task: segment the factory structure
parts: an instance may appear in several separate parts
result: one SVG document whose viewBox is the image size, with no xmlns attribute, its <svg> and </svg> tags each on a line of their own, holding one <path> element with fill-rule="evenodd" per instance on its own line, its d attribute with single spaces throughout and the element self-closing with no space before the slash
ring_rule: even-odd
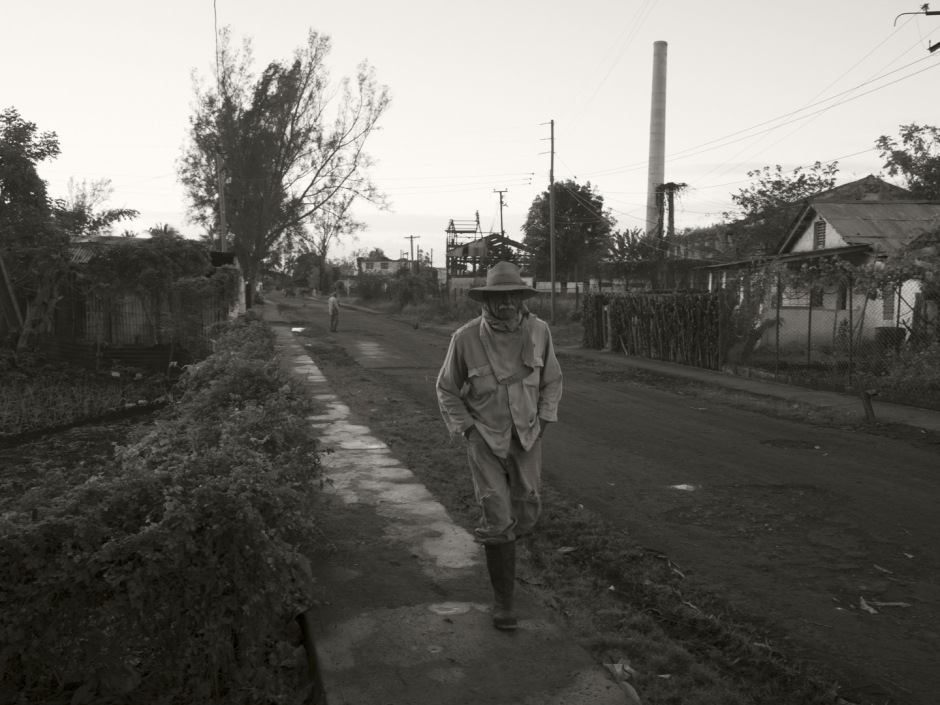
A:
<svg viewBox="0 0 940 705">
<path fill-rule="evenodd" d="M 445 278 L 448 292 L 462 292 L 474 287 L 484 285 L 487 269 L 499 261 L 511 261 L 522 267 L 523 279 L 530 285 L 534 285 L 533 278 L 528 270 L 531 257 L 531 249 L 524 244 L 506 237 L 505 232 L 496 232 L 484 233 L 480 225 L 479 210 L 473 220 L 450 220 L 446 230 L 446 247 Z"/>
</svg>

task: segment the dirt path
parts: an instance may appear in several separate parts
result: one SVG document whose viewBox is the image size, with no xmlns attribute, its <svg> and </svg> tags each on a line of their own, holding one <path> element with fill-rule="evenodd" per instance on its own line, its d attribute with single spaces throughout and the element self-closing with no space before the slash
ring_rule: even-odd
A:
<svg viewBox="0 0 940 705">
<path fill-rule="evenodd" d="M 550 428 L 545 441 L 546 479 L 646 545 L 670 555 L 691 580 L 715 587 L 755 614 L 769 617 L 787 631 L 793 652 L 825 663 L 839 674 L 855 702 L 933 704 L 940 689 L 940 613 L 940 528 L 936 520 L 935 498 L 940 496 L 940 454 L 893 439 L 779 419 L 634 384 L 620 370 L 564 355 L 565 391 L 558 424 Z M 442 336 L 381 317 L 345 309 L 333 340 L 361 365 L 387 374 L 408 395 L 436 409 L 433 383 L 448 340 Z M 313 304 L 301 313 L 316 329 L 326 329 L 326 311 Z"/>
</svg>

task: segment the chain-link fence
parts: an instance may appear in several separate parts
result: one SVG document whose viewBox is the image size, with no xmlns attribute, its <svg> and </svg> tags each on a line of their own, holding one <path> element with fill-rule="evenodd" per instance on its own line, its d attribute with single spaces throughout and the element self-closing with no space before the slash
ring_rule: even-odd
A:
<svg viewBox="0 0 940 705">
<path fill-rule="evenodd" d="M 733 334 L 723 364 L 736 372 L 814 388 L 850 391 L 860 387 L 878 390 L 883 398 L 911 404 L 940 407 L 940 323 L 938 290 L 918 280 L 867 276 L 845 270 L 781 269 L 741 275 L 725 285 L 734 296 L 731 318 Z"/>
<path fill-rule="evenodd" d="M 877 276 L 860 275 L 858 271 L 836 266 L 818 269 L 774 267 L 725 275 L 720 289 L 706 293 L 594 293 L 586 297 L 583 312 L 586 345 L 596 348 L 606 347 L 620 353 L 732 372 L 811 388 L 853 392 L 876 389 L 884 400 L 940 409 L 940 288 L 937 284 L 900 276 L 892 281 L 889 272 L 880 271 Z"/>
</svg>

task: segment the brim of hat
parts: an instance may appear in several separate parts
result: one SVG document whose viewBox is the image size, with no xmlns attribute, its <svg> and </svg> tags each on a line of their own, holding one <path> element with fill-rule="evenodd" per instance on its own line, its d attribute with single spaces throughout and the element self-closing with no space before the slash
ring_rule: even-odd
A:
<svg viewBox="0 0 940 705">
<path fill-rule="evenodd" d="M 528 299 L 541 293 L 530 287 L 524 285 L 510 284 L 498 284 L 471 289 L 467 292 L 470 299 L 477 301 L 483 301 L 484 297 L 487 293 L 495 293 L 516 292 L 522 294 L 522 299 Z"/>
</svg>

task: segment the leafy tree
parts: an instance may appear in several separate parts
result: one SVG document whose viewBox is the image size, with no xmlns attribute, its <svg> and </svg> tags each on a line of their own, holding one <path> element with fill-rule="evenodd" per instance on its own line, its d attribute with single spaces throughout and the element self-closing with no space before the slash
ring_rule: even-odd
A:
<svg viewBox="0 0 940 705">
<path fill-rule="evenodd" d="M 359 65 L 355 80 L 343 79 L 338 86 L 330 86 L 326 62 L 331 46 L 329 37 L 310 30 L 306 44 L 295 51 L 292 61 L 270 63 L 257 77 L 253 74 L 250 42 L 246 41 L 241 51 L 233 47 L 228 29 L 220 35 L 218 82 L 207 87 L 196 82 L 196 109 L 190 120 L 190 136 L 179 166 L 179 174 L 190 203 L 189 216 L 212 232 L 218 217 L 218 185 L 215 155 L 220 154 L 225 170 L 226 218 L 236 256 L 253 290 L 264 262 L 277 250 L 287 248 L 323 209 L 350 195 L 384 208 L 385 200 L 367 175 L 373 161 L 365 151 L 365 143 L 389 105 L 388 88 L 377 83 L 375 72 L 365 61 Z"/>
<path fill-rule="evenodd" d="M 644 263 L 658 261 L 663 250 L 657 246 L 655 236 L 647 233 L 642 229 L 638 227 L 629 231 L 625 230 L 616 232 L 612 235 L 609 248 L 604 258 L 604 268 L 611 277 L 626 279 Z"/>
<path fill-rule="evenodd" d="M 768 166 L 747 173 L 754 182 L 731 196 L 738 210 L 724 213 L 725 220 L 732 221 L 731 234 L 732 247 L 727 254 L 733 259 L 755 255 L 768 254 L 776 251 L 789 226 L 807 198 L 832 188 L 835 184 L 838 171 L 838 162 L 833 162 L 825 165 L 817 161 L 810 169 L 796 168 L 791 172 L 784 172 L 779 164 L 773 170 Z"/>
<path fill-rule="evenodd" d="M 366 229 L 367 225 L 363 222 L 355 220 L 351 212 L 351 207 L 357 196 L 353 193 L 339 194 L 312 217 L 310 225 L 299 238 L 301 242 L 301 249 L 309 252 L 312 265 L 316 270 L 318 281 L 313 285 L 321 291 L 328 291 L 333 284 L 332 267 L 328 265 L 328 256 L 332 247 L 342 241 L 346 236 L 356 239 L 356 233 Z"/>
<path fill-rule="evenodd" d="M 65 231 L 71 240 L 111 234 L 113 225 L 123 220 L 135 218 L 138 214 L 136 210 L 124 208 L 103 208 L 114 192 L 110 179 L 105 178 L 79 183 L 71 176 L 67 188 L 67 198 L 54 201 L 54 215 L 58 226 Z"/>
<path fill-rule="evenodd" d="M 563 282 L 574 275 L 577 268 L 580 275 L 597 266 L 610 247 L 614 222 L 610 210 L 604 208 L 603 197 L 590 184 L 580 185 L 572 180 L 554 183 L 555 207 L 555 237 L 556 277 Z M 550 279 L 551 270 L 550 217 L 550 193 L 546 190 L 535 198 L 529 209 L 526 220 L 521 229 L 524 234 L 523 242 L 533 249 L 533 257 L 536 276 L 544 281 Z"/>
<path fill-rule="evenodd" d="M 36 164 L 59 155 L 58 141 L 54 132 L 39 133 L 36 125 L 23 119 L 13 107 L 0 114 L 0 242 L 17 295 L 26 300 L 24 320 L 17 344 L 18 351 L 27 348 L 37 335 L 50 330 L 60 286 L 70 268 L 70 243 L 80 237 L 110 232 L 111 225 L 138 213 L 130 209 L 105 209 L 101 207 L 113 191 L 107 179 L 78 183 L 70 178 L 66 199 L 50 200 L 46 184 L 38 175 Z"/>
<path fill-rule="evenodd" d="M 52 204 L 47 194 L 46 183 L 39 177 L 36 166 L 39 162 L 57 157 L 60 150 L 55 132 L 39 133 L 36 125 L 23 119 L 14 108 L 7 108 L 0 116 L 0 245 L 16 294 L 26 300 L 27 305 L 17 347 L 18 351 L 26 348 L 32 334 L 48 328 L 51 320 L 58 283 L 68 264 L 67 250 L 68 236 L 55 225 Z"/>
<path fill-rule="evenodd" d="M 916 199 L 940 200 L 940 128 L 913 123 L 900 126 L 900 144 L 893 137 L 881 136 L 876 141 L 876 145 L 880 151 L 880 157 L 885 160 L 884 168 L 890 176 L 902 175 L 906 183 L 906 187 Z"/>
<path fill-rule="evenodd" d="M 164 235 L 170 235 L 182 237 L 182 234 L 174 227 L 168 224 L 158 222 L 146 230 L 151 236 Z"/>
</svg>

